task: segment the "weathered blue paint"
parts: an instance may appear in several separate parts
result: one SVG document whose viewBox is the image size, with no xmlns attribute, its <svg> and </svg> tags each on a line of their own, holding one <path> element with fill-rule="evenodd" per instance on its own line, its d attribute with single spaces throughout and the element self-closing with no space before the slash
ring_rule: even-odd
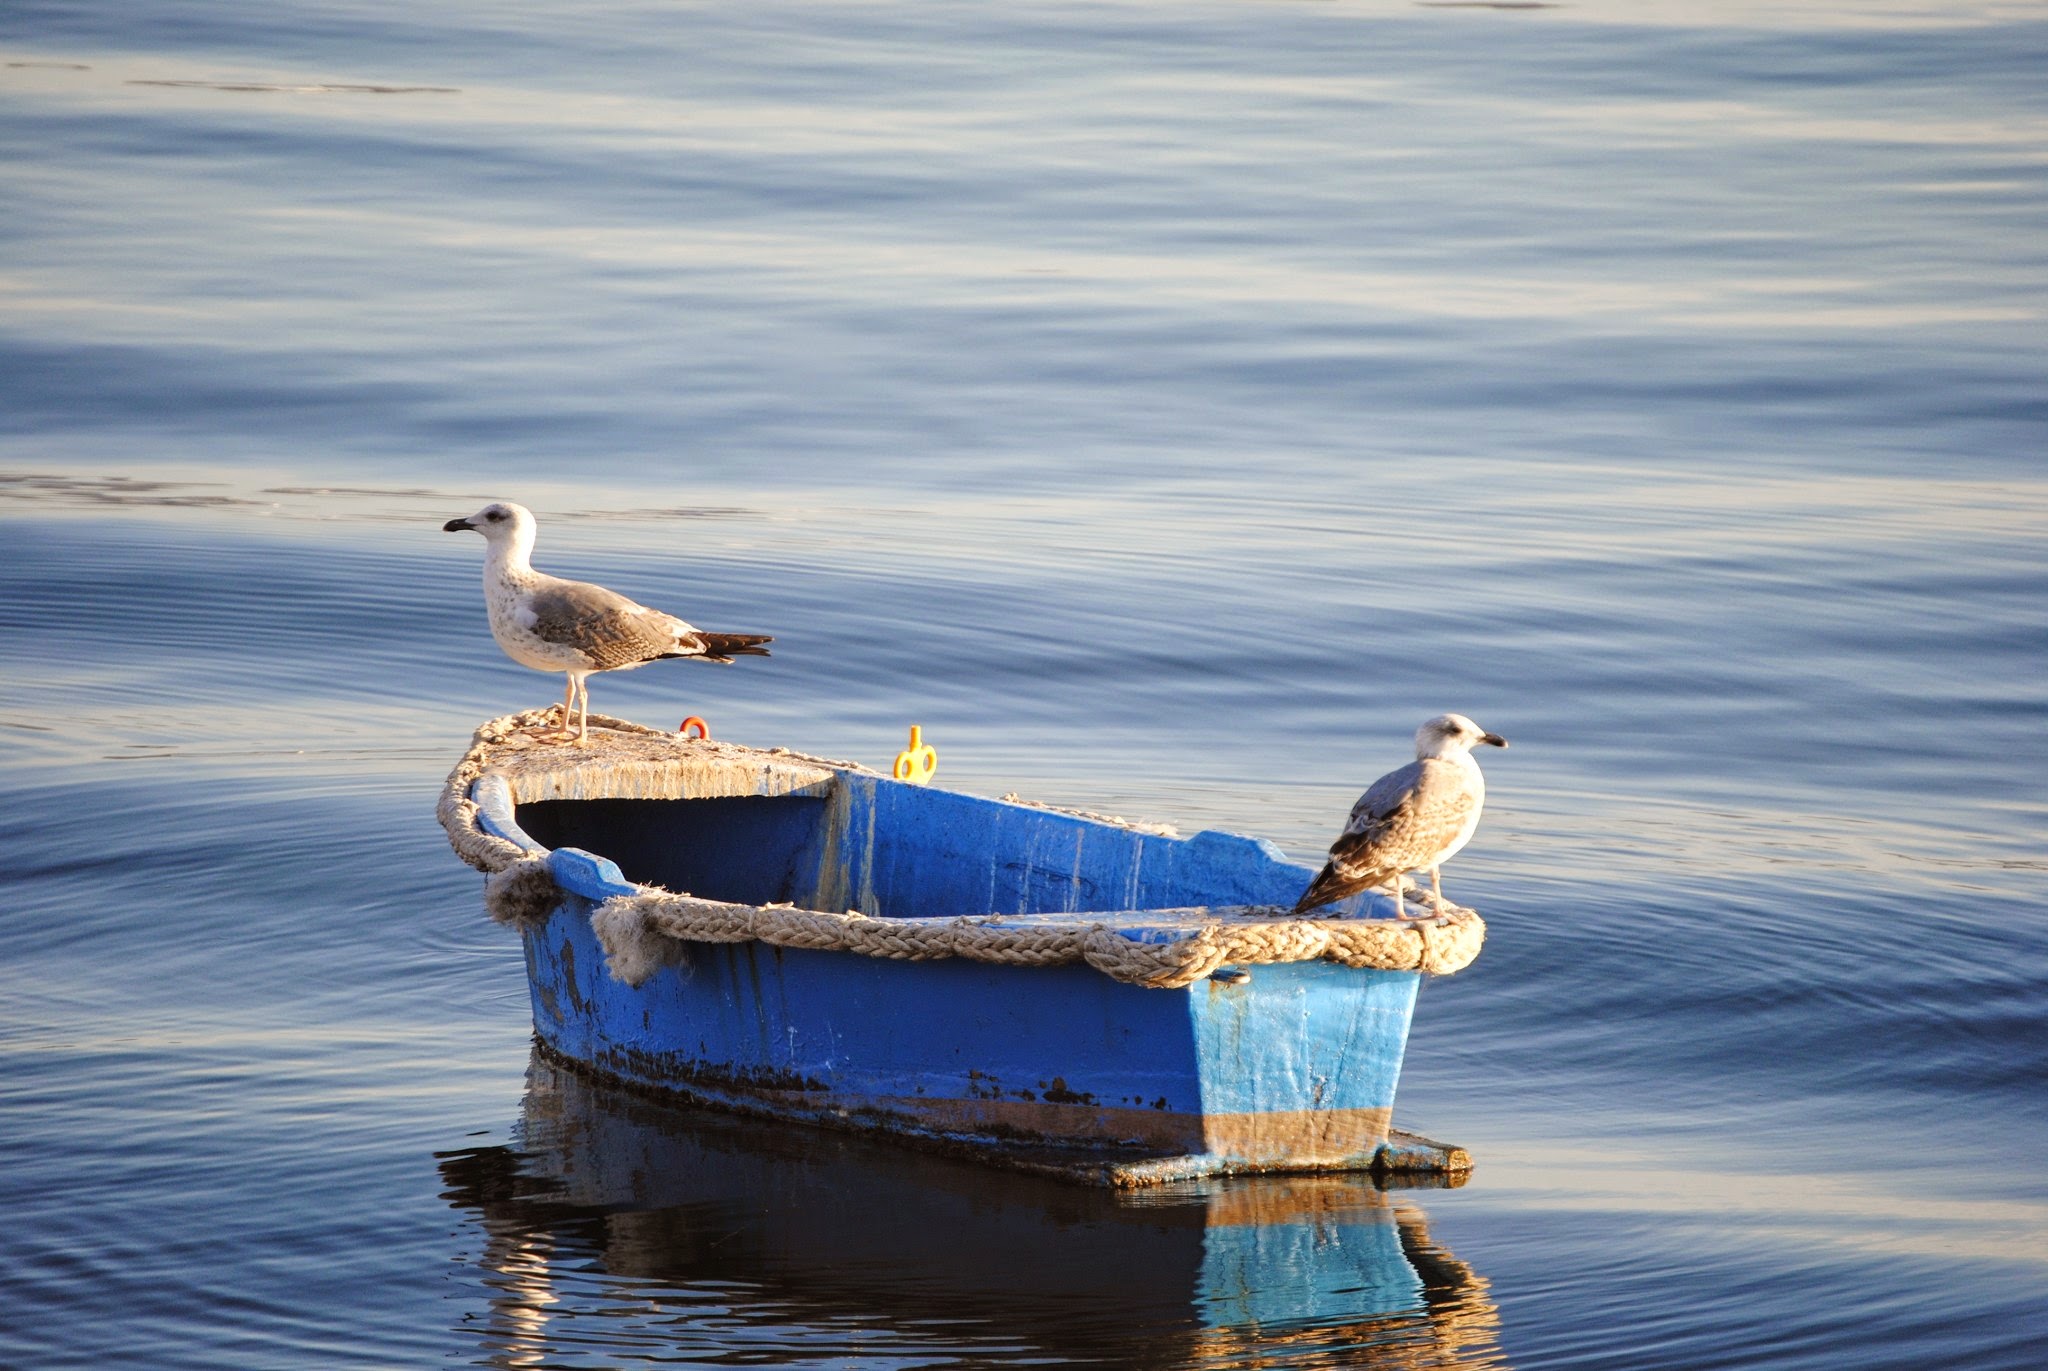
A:
<svg viewBox="0 0 2048 1371">
<path fill-rule="evenodd" d="M 532 840 L 522 831 L 517 822 L 514 802 L 509 785 L 501 773 L 487 772 L 471 784 L 470 797 L 478 807 L 479 821 L 484 830 L 494 836 L 528 846 L 533 845 Z"/>
<path fill-rule="evenodd" d="M 1361 972 L 1320 962 L 1260 967 L 1248 985 L 1202 982 L 1181 991 L 1147 990 L 1117 982 L 1083 965 L 1024 969 L 955 959 L 908 962 L 752 944 L 691 944 L 682 963 L 635 990 L 611 979 L 581 898 L 570 901 L 528 939 L 536 1028 L 553 1050 L 637 1084 L 680 1090 L 730 1107 L 761 1103 L 827 1123 L 856 1115 L 877 1127 L 1036 1141 L 1085 1140 L 1157 1153 L 1196 1153 L 1247 1169 L 1283 1160 L 1228 1140 L 1248 1127 L 1243 1115 L 1390 1110 L 1418 977 L 1411 973 Z M 1369 1166 L 1384 1137 L 1384 1117 L 1319 1164 Z"/>
<path fill-rule="evenodd" d="M 1311 874 L 1265 841 L 1209 830 L 1186 840 L 1141 833 L 1071 815 L 867 776 L 847 775 L 828 802 L 835 814 L 803 855 L 814 898 L 824 906 L 901 917 L 949 916 L 967 912 L 1019 914 L 1294 902 Z"/>
<path fill-rule="evenodd" d="M 1315 962 L 1233 968 L 1182 990 L 1141 989 L 1081 965 L 1021 968 L 953 959 L 911 962 L 752 944 L 680 944 L 678 962 L 636 989 L 612 979 L 588 919 L 592 903 L 647 881 L 710 899 L 854 910 L 885 918 L 997 913 L 1030 919 L 1083 915 L 1140 942 L 1183 934 L 1144 911 L 1201 905 L 1292 904 L 1312 874 L 1259 840 L 1210 831 L 1183 841 L 1040 809 L 843 773 L 828 794 L 681 800 L 548 801 L 513 810 L 509 792 L 479 785 L 474 792 L 490 830 L 533 847 L 539 831 L 564 903 L 525 937 L 536 1030 L 550 1051 L 624 1081 L 743 1111 L 1004 1148 L 1088 1147 L 1101 1159 L 1102 1178 L 1124 1183 L 1229 1170 L 1370 1167 L 1385 1141 L 1419 975 Z"/>
<path fill-rule="evenodd" d="M 1264 840 L 1210 830 L 1185 839 L 1142 833 L 1083 817 L 847 772 L 828 796 L 792 795 L 683 800 L 550 800 L 520 807 L 517 819 L 503 782 L 487 794 L 480 780 L 475 794 L 488 830 L 526 845 L 602 849 L 633 880 L 740 903 L 790 902 L 809 908 L 854 909 L 875 917 L 950 917 L 963 914 L 1022 915 L 1197 906 L 1293 905 L 1313 873 Z M 1385 897 L 1364 895 L 1330 907 L 1326 917 L 1394 911 Z"/>
</svg>

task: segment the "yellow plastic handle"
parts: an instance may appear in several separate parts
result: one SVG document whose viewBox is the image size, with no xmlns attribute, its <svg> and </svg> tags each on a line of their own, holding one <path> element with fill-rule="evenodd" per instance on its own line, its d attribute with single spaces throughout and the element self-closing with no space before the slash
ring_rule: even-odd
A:
<svg viewBox="0 0 2048 1371">
<path fill-rule="evenodd" d="M 911 725 L 908 749 L 896 755 L 893 771 L 894 779 L 917 785 L 927 784 L 935 773 L 937 765 L 936 750 L 923 743 L 920 726 Z"/>
</svg>

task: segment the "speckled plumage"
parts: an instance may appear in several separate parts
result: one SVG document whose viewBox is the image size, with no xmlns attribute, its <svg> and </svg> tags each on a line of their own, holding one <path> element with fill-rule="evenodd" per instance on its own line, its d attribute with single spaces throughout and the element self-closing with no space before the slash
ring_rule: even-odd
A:
<svg viewBox="0 0 2048 1371">
<path fill-rule="evenodd" d="M 569 679 L 562 724 L 580 696 L 582 715 L 587 718 L 587 677 L 597 672 L 632 669 L 658 659 L 688 657 L 729 664 L 736 655 L 766 655 L 767 635 L 711 633 L 595 584 L 557 578 L 532 569 L 529 559 L 537 528 L 531 512 L 516 504 L 496 503 L 467 518 L 448 521 L 445 531 L 473 530 L 484 534 L 489 548 L 483 578 L 489 623 L 495 640 L 511 659 L 534 670 L 565 673 Z M 587 727 L 578 727 L 578 741 L 586 737 Z"/>
<path fill-rule="evenodd" d="M 1411 871 L 1429 870 L 1437 902 L 1441 908 L 1440 866 L 1469 842 L 1477 828 L 1485 798 L 1484 779 L 1469 749 L 1479 743 L 1505 747 L 1507 741 L 1484 731 L 1462 715 L 1449 714 L 1427 721 L 1416 733 L 1418 759 L 1376 780 L 1355 804 L 1345 828 L 1330 849 L 1330 857 L 1295 908 L 1298 915 L 1377 886 L 1398 882 Z"/>
</svg>

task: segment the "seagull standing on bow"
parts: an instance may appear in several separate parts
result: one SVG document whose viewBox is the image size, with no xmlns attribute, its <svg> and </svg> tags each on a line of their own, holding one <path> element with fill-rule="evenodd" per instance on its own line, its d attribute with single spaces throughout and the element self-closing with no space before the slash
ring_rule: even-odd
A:
<svg viewBox="0 0 2048 1371">
<path fill-rule="evenodd" d="M 567 673 L 567 686 L 559 735 L 587 746 L 588 677 L 596 672 L 633 669 L 658 659 L 688 657 L 729 664 L 737 655 L 770 655 L 762 645 L 773 640 L 766 635 L 707 632 L 597 585 L 561 579 L 534 570 L 529 561 L 538 526 L 530 511 L 516 503 L 492 503 L 469 517 L 447 521 L 444 532 L 477 531 L 488 544 L 483 580 L 491 632 L 503 651 L 517 663 L 539 671 Z M 572 736 L 567 728 L 572 710 L 578 711 L 578 727 Z"/>
<path fill-rule="evenodd" d="M 1439 866 L 1466 845 L 1478 826 L 1484 799 L 1484 780 L 1470 749 L 1479 744 L 1507 747 L 1506 739 L 1484 730 L 1467 717 L 1454 713 L 1437 716 L 1422 724 L 1415 736 L 1417 760 L 1378 779 L 1356 802 L 1344 831 L 1330 849 L 1330 858 L 1295 907 L 1296 916 L 1375 886 L 1390 883 L 1397 909 L 1406 912 L 1399 894 L 1405 873 L 1428 869 L 1437 914 L 1444 912 Z"/>
</svg>

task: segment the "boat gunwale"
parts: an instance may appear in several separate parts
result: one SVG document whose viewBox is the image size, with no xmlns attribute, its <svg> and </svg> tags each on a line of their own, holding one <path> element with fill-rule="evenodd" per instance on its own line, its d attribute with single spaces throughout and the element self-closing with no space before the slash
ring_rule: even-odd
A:
<svg viewBox="0 0 2048 1371">
<path fill-rule="evenodd" d="M 532 711 L 485 723 L 449 779 L 440 816 L 460 854 L 493 875 L 486 894 L 495 916 L 516 923 L 543 917 L 562 891 L 592 901 L 618 976 L 636 985 L 664 959 L 648 939 L 759 941 L 896 957 L 963 955 L 979 960 L 1047 961 L 1049 943 L 1062 943 L 1063 960 L 1087 960 L 1109 975 L 1158 988 L 1176 988 L 1226 968 L 1318 959 L 1383 970 L 1451 974 L 1477 957 L 1485 926 L 1475 912 L 1455 906 L 1442 916 L 1300 918 L 1278 903 L 1085 910 L 1037 916 L 980 912 L 946 916 L 891 916 L 709 900 L 629 880 L 612 859 L 574 847 L 545 848 L 517 823 L 517 805 L 547 800 L 670 799 L 801 796 L 829 799 L 847 777 L 877 786 L 904 785 L 853 763 L 692 739 L 601 716 L 590 720 L 598 751 L 538 745 L 525 736 L 545 715 Z M 1174 843 L 1253 846 L 1273 860 L 1287 860 L 1264 840 L 1206 829 Z M 1147 828 L 1100 817 L 1053 810 L 1072 823 L 1147 833 Z M 977 803 L 1044 814 L 1045 807 L 969 795 Z M 485 840 L 489 852 L 465 851 L 464 829 Z M 1094 954 L 1066 945 L 1093 936 Z M 1363 902 L 1369 909 L 1393 903 L 1376 893 Z M 689 796 L 681 793 L 686 780 L 709 784 Z M 989 955 L 976 942 L 1006 944 Z"/>
</svg>

